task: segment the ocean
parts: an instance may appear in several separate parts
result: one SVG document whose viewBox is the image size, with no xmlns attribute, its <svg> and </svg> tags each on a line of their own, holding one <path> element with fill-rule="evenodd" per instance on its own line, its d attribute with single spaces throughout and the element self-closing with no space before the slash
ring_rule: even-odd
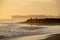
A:
<svg viewBox="0 0 60 40">
<path fill-rule="evenodd" d="M 56 34 L 60 34 L 60 25 L 40 25 L 42 26 L 38 25 L 33 25 L 31 28 L 31 25 L 25 24 L 11 23 L 13 22 L 8 23 L 10 22 L 3 22 L 5 23 L 0 23 L 0 40 L 34 40 L 43 39 L 49 36 L 49 35 Z"/>
</svg>

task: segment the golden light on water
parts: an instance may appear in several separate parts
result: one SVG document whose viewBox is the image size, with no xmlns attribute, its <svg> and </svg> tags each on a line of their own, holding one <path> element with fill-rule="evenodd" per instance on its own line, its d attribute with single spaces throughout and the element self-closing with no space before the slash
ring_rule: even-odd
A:
<svg viewBox="0 0 60 40">
<path fill-rule="evenodd" d="M 57 10 L 59 10 L 57 5 L 59 4 L 55 3 L 59 0 L 1 0 L 0 5 L 0 19 L 10 19 L 12 15 L 59 15 L 59 11 Z M 60 7 L 59 6 L 59 8 L 60 8 Z"/>
</svg>

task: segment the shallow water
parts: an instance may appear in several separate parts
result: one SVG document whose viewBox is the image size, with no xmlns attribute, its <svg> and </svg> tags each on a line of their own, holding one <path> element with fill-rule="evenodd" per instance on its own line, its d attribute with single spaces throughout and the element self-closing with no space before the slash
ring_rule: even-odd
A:
<svg viewBox="0 0 60 40">
<path fill-rule="evenodd" d="M 4 38 L 2 39 L 0 38 L 0 40 L 17 40 L 18 39 L 18 40 L 27 40 L 30 39 L 30 40 L 37 40 L 37 39 L 40 39 L 42 37 L 43 40 L 46 36 L 49 36 L 44 34 L 48 34 L 51 35 L 51 34 L 58 34 L 59 33 L 60 34 L 60 25 L 38 26 L 37 25 L 34 25 L 33 27 L 43 27 L 44 28 L 36 29 L 36 30 L 25 30 L 25 29 L 22 29 L 22 27 L 31 27 L 31 25 L 26 25 L 26 24 L 16 24 L 16 23 L 11 24 L 10 22 L 9 24 L 5 24 L 5 23 L 4 24 L 3 23 L 0 23 L 0 35 L 8 35 L 8 36 L 12 36 L 12 35 L 16 36 L 16 35 L 20 37 L 15 37 L 15 38 Z M 31 34 L 39 34 L 39 35 L 31 35 Z M 23 37 L 21 37 L 21 35 L 23 35 Z M 44 37 L 42 37 L 42 34 Z M 26 36 L 26 35 L 28 35 Z M 20 35 L 20 36 L 19 35 Z M 25 35 L 25 36 L 24 35 Z"/>
</svg>

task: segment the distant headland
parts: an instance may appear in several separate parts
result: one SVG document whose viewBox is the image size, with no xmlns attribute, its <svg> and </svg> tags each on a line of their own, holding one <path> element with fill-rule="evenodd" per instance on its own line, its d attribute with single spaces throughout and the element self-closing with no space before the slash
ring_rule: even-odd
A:
<svg viewBox="0 0 60 40">
<path fill-rule="evenodd" d="M 30 18 L 31 19 L 28 19 L 24 22 L 20 22 L 22 23 L 29 24 L 34 25 L 32 24 L 39 25 L 60 25 L 60 18 L 50 18 L 40 19 L 36 19 L 38 18 L 34 19 Z"/>
</svg>

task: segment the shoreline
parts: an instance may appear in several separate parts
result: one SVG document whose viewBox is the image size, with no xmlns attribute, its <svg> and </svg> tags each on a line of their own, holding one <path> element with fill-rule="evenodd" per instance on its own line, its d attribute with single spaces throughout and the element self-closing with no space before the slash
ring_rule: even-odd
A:
<svg viewBox="0 0 60 40">
<path fill-rule="evenodd" d="M 43 26 L 51 26 L 60 25 L 60 24 L 44 24 L 34 23 L 30 24 L 32 23 L 27 23 L 21 22 L 17 24 L 25 24 L 30 25 L 34 26 L 32 25 Z"/>
</svg>

